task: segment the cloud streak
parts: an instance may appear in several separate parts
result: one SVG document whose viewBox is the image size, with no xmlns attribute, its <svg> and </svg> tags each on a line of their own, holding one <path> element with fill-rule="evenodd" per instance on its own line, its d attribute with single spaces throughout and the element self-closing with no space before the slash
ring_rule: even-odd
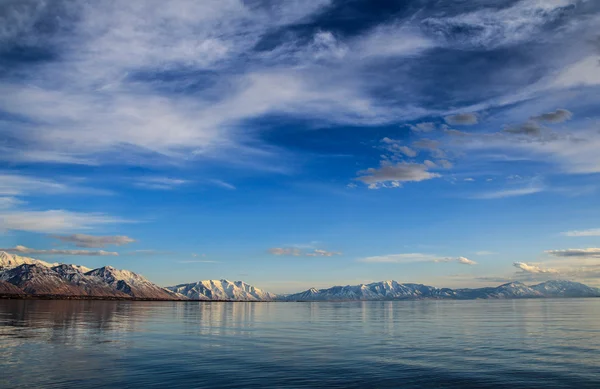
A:
<svg viewBox="0 0 600 389">
<path fill-rule="evenodd" d="M 311 251 L 305 251 L 298 248 L 291 247 L 293 248 L 270 248 L 268 251 L 270 254 L 278 256 L 296 256 L 319 257 L 330 257 L 342 255 L 342 253 L 340 252 L 329 251 L 321 249 L 315 249 Z"/>
<path fill-rule="evenodd" d="M 587 248 L 583 249 L 576 249 L 554 250 L 548 250 L 544 252 L 552 256 L 559 257 L 569 258 L 570 257 L 588 257 L 593 258 L 600 257 L 600 248 Z"/>
<path fill-rule="evenodd" d="M 600 228 L 595 228 L 597 229 L 577 230 L 567 231 L 562 233 L 562 235 L 572 237 L 583 237 L 600 236 Z"/>
<path fill-rule="evenodd" d="M 13 248 L 0 249 L 0 251 L 29 255 L 57 255 L 80 256 L 116 256 L 120 255 L 116 252 L 111 252 L 100 250 L 98 251 L 80 250 L 48 249 L 36 249 L 30 248 L 20 245 Z"/>
<path fill-rule="evenodd" d="M 135 240 L 126 236 L 100 236 L 81 234 L 73 234 L 71 235 L 55 235 L 50 237 L 66 243 L 71 243 L 78 247 L 91 248 L 102 248 L 111 245 L 120 246 L 135 242 Z"/>
<path fill-rule="evenodd" d="M 31 211 L 23 210 L 9 210 L 11 211 L 0 212 L 0 230 L 14 230 L 47 233 L 66 232 L 74 230 L 90 229 L 104 225 L 131 222 L 120 218 L 98 213 L 90 213 L 72 212 L 64 210 Z"/>
<path fill-rule="evenodd" d="M 358 262 L 369 263 L 388 263 L 405 264 L 422 262 L 439 263 L 455 263 L 467 265 L 475 265 L 478 263 L 465 257 L 439 257 L 431 254 L 413 253 L 406 253 L 404 254 L 393 254 L 381 256 L 375 256 L 359 259 Z"/>
</svg>

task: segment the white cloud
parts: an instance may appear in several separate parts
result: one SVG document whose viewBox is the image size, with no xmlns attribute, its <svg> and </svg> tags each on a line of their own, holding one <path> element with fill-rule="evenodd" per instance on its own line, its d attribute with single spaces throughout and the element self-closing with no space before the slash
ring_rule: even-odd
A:
<svg viewBox="0 0 600 389">
<path fill-rule="evenodd" d="M 403 254 L 393 254 L 381 256 L 375 256 L 363 258 L 358 260 L 359 262 L 370 263 L 394 263 L 401 264 L 421 262 L 444 263 L 453 262 L 468 265 L 476 265 L 476 262 L 464 257 L 439 257 L 431 254 L 413 253 L 407 253 Z"/>
<path fill-rule="evenodd" d="M 576 230 L 564 232 L 561 234 L 563 235 L 571 237 L 585 237 L 596 236 L 600 236 L 600 228 L 595 228 L 597 229 L 577 230 Z"/>
<path fill-rule="evenodd" d="M 410 126 L 411 130 L 415 132 L 429 132 L 433 131 L 437 128 L 436 127 L 435 123 L 431 122 L 421 122 Z"/>
<path fill-rule="evenodd" d="M 434 262 L 455 262 L 460 264 L 471 265 L 475 265 L 478 263 L 465 257 L 457 257 L 455 258 L 449 257 L 447 258 L 442 258 L 434 260 Z"/>
<path fill-rule="evenodd" d="M 418 30 L 407 25 L 401 25 L 391 24 L 377 27 L 364 36 L 357 39 L 353 44 L 353 48 L 359 57 L 398 57 L 413 56 L 418 54 L 425 50 L 435 47 L 436 43 L 432 40 L 422 35 Z"/>
<path fill-rule="evenodd" d="M 74 234 L 70 235 L 55 235 L 51 237 L 66 243 L 73 243 L 76 247 L 96 248 L 107 247 L 105 246 L 113 245 L 120 246 L 135 242 L 135 240 L 126 236 L 100 236 L 80 234 Z"/>
<path fill-rule="evenodd" d="M 108 224 L 123 223 L 128 221 L 119 218 L 99 213 L 86 213 L 72 212 L 64 210 L 30 211 L 24 210 L 11 210 L 0 213 L 0 230 L 15 230 L 47 233 L 66 232 L 74 230 L 89 229 L 99 226 Z"/>
<path fill-rule="evenodd" d="M 555 274 L 559 273 L 558 270 L 550 268 L 544 268 L 538 265 L 534 264 L 529 264 L 521 262 L 515 262 L 514 261 L 513 266 L 527 273 L 544 274 Z"/>
<path fill-rule="evenodd" d="M 414 28 L 395 24 L 377 27 L 358 38 L 340 42 L 330 31 L 317 32 L 309 44 L 291 39 L 280 47 L 265 51 L 254 50 L 272 32 L 303 20 L 328 6 L 330 1 L 288 1 L 263 7 L 232 0 L 198 2 L 176 1 L 166 10 L 155 1 L 99 2 L 80 4 L 71 10 L 77 15 L 67 33 L 54 37 L 62 52 L 58 60 L 39 64 L 31 74 L 26 67 L 18 80 L 0 82 L 0 108 L 4 111 L 29 120 L 16 122 L 0 130 L 15 141 L 0 152 L 0 158 L 7 160 L 95 164 L 114 163 L 146 164 L 202 158 L 211 158 L 230 163 L 232 151 L 241 166 L 258 166 L 239 161 L 248 157 L 268 159 L 276 157 L 243 127 L 246 121 L 270 113 L 286 114 L 333 123 L 378 124 L 423 114 L 425 110 L 417 107 L 403 106 L 392 109 L 383 106 L 370 97 L 367 86 L 357 80 L 358 62 L 375 61 L 382 57 L 413 56 L 433 45 Z M 191 94 L 181 92 L 197 86 L 198 79 L 185 76 L 172 78 L 168 75 L 192 72 L 199 75 L 214 74 L 199 91 Z M 4 30 L 19 30 L 31 25 L 14 22 Z M 327 58 L 337 61 L 335 66 L 323 66 L 320 61 Z M 48 11 L 50 5 L 40 4 L 41 11 Z M 353 56 L 352 60 L 346 60 L 347 52 Z"/>
<path fill-rule="evenodd" d="M 535 36 L 539 36 L 538 40 L 545 38 L 543 34 L 543 27 L 561 17 L 567 7 L 577 4 L 578 0 L 534 1 L 528 0 L 522 0 L 503 8 L 491 7 L 486 7 L 473 11 L 451 16 L 430 17 L 423 21 L 424 25 L 447 44 L 462 48 L 482 47 L 489 49 L 501 46 L 507 46 L 517 44 L 528 40 Z"/>
<path fill-rule="evenodd" d="M 116 252 L 109 252 L 101 250 L 97 251 L 81 250 L 74 250 L 52 249 L 37 249 L 29 248 L 24 246 L 18 245 L 17 247 L 11 248 L 0 249 L 2 251 L 27 255 L 63 255 L 86 256 L 116 256 L 120 255 Z"/>
<path fill-rule="evenodd" d="M 560 71 L 550 84 L 550 88 L 570 88 L 580 86 L 591 86 L 600 85 L 600 56 L 594 55 L 583 59 L 576 63 Z"/>
</svg>

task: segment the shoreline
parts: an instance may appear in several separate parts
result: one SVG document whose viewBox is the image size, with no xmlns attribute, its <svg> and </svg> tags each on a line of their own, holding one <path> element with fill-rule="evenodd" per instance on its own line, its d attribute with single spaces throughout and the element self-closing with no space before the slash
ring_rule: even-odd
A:
<svg viewBox="0 0 600 389">
<path fill-rule="evenodd" d="M 289 301 L 281 300 L 216 300 L 166 299 L 125 297 L 83 296 L 47 295 L 26 295 L 0 294 L 0 300 L 30 300 L 53 301 L 99 301 L 154 302 L 204 302 L 211 303 L 215 302 L 230 303 L 328 303 L 359 302 L 395 302 L 402 301 L 406 302 L 425 301 L 497 301 L 520 300 L 545 300 L 580 299 L 589 299 L 600 298 L 600 296 L 583 296 L 545 297 L 524 297 L 502 298 L 476 299 L 445 298 L 397 299 L 356 300 L 293 300 Z"/>
</svg>

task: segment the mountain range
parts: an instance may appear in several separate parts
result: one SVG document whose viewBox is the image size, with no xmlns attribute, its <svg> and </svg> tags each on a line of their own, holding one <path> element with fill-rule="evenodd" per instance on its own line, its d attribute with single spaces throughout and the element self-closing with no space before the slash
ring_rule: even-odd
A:
<svg viewBox="0 0 600 389">
<path fill-rule="evenodd" d="M 241 281 L 217 280 L 207 280 L 167 287 L 160 287 L 140 275 L 127 270 L 120 270 L 110 266 L 93 269 L 71 264 L 50 263 L 36 259 L 19 256 L 0 251 L 0 297 L 22 298 L 24 297 L 75 298 L 169 300 L 230 301 L 359 301 L 382 300 L 455 299 L 462 300 L 475 299 L 553 298 L 562 297 L 600 297 L 600 289 L 571 281 L 553 280 L 529 286 L 519 282 L 506 283 L 497 287 L 450 289 L 411 283 L 399 283 L 394 280 L 349 286 L 336 286 L 324 289 L 311 289 L 298 293 L 279 296 L 262 290 Z"/>
</svg>

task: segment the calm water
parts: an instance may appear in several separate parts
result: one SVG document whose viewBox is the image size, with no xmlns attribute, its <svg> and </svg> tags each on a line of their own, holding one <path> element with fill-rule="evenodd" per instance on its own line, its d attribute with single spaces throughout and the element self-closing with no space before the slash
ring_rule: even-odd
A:
<svg viewBox="0 0 600 389">
<path fill-rule="evenodd" d="M 320 387 L 337 388 L 501 388 L 600 388 L 600 299 L 571 299 L 567 300 L 365 302 L 347 303 L 187 303 L 165 302 L 43 301 L 0 301 L 0 388 L 42 387 L 47 388 L 150 387 L 165 388 Z"/>
</svg>

